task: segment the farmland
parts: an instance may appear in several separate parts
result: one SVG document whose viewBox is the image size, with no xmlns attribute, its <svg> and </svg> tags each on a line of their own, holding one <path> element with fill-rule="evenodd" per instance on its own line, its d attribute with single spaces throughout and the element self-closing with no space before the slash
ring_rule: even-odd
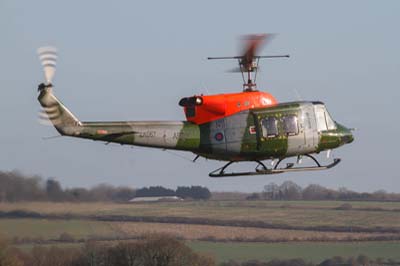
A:
<svg viewBox="0 0 400 266">
<path fill-rule="evenodd" d="M 317 241 L 343 241 L 354 240 L 363 241 L 376 237 L 376 233 L 323 232 L 315 231 L 270 229 L 247 227 L 221 226 L 188 224 L 168 223 L 122 222 L 110 222 L 79 220 L 58 220 L 36 219 L 0 219 L 0 227 L 2 232 L 2 236 L 9 239 L 18 239 L 24 242 L 46 242 L 59 240 L 62 233 L 66 233 L 75 241 L 91 239 L 135 239 L 147 234 L 166 234 L 175 236 L 181 239 L 192 240 L 229 241 L 241 242 L 245 241 L 260 242 Z M 377 234 L 380 236 L 390 236 L 393 234 Z"/>
<path fill-rule="evenodd" d="M 198 242 L 192 242 L 188 245 L 197 252 L 208 254 L 212 251 L 218 261 L 236 260 L 241 261 L 256 259 L 266 261 L 274 259 L 285 259 L 302 258 L 306 260 L 318 263 L 327 258 L 335 256 L 354 257 L 360 254 L 366 254 L 372 258 L 389 258 L 398 261 L 400 257 L 399 251 L 400 247 L 400 242 L 365 242 L 343 243 L 323 243 L 319 242 L 293 243 L 220 243 Z"/>
<path fill-rule="evenodd" d="M 148 234 L 168 234 L 185 240 L 191 248 L 197 251 L 215 256 L 218 261 L 256 259 L 289 258 L 301 257 L 305 259 L 317 261 L 330 256 L 341 255 L 345 256 L 363 254 L 373 257 L 382 257 L 398 259 L 398 250 L 400 246 L 400 203 L 390 202 L 351 202 L 329 201 L 186 201 L 182 202 L 167 202 L 124 204 L 110 203 L 61 203 L 39 202 L 0 203 L 0 236 L 22 247 L 30 246 L 34 244 L 45 244 L 80 245 L 83 241 L 91 239 L 101 240 L 136 239 Z"/>
<path fill-rule="evenodd" d="M 75 215 L 87 217 L 92 216 L 115 216 L 138 217 L 178 217 L 208 219 L 214 219 L 224 221 L 258 221 L 277 225 L 282 224 L 290 226 L 311 226 L 354 227 L 371 228 L 384 227 L 400 229 L 400 202 L 350 202 L 353 207 L 349 210 L 341 210 L 340 206 L 348 202 L 330 201 L 235 201 L 195 201 L 189 202 L 142 203 L 128 204 L 98 203 L 49 203 L 45 202 L 21 203 L 0 203 L 0 211 L 4 212 L 16 210 L 20 210 L 47 215 L 51 214 L 64 215 Z"/>
</svg>

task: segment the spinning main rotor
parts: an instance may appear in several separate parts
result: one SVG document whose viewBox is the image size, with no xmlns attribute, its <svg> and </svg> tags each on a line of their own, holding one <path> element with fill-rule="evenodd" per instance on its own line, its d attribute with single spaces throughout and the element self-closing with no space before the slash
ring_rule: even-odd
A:
<svg viewBox="0 0 400 266">
<path fill-rule="evenodd" d="M 256 91 L 256 83 L 257 75 L 259 68 L 259 63 L 260 59 L 265 58 L 289 58 L 289 55 L 269 55 L 261 56 L 257 55 L 258 50 L 275 36 L 275 34 L 260 34 L 258 35 L 248 35 L 243 38 L 243 42 L 244 50 L 243 55 L 239 56 L 215 57 L 208 57 L 207 59 L 211 60 L 222 59 L 237 59 L 238 61 L 239 68 L 234 70 L 234 72 L 241 72 L 243 80 L 243 91 Z M 245 73 L 247 73 L 247 83 L 245 77 Z M 253 77 L 252 79 L 252 73 L 254 73 Z"/>
</svg>

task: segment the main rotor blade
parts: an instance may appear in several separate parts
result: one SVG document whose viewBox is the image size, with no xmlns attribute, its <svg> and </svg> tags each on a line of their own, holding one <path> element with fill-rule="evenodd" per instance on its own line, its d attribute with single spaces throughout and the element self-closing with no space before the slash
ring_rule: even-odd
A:
<svg viewBox="0 0 400 266">
<path fill-rule="evenodd" d="M 209 60 L 222 59 L 238 59 L 242 57 L 240 56 L 229 56 L 225 57 L 210 57 L 206 58 Z"/>
<path fill-rule="evenodd" d="M 258 56 L 254 56 L 254 58 L 285 58 L 285 57 L 288 58 L 291 56 L 288 54 L 286 55 L 272 55 Z M 206 59 L 211 60 L 228 59 L 240 59 L 243 57 L 241 56 L 229 56 L 225 57 L 209 57 Z"/>
<path fill-rule="evenodd" d="M 268 42 L 276 35 L 274 34 L 253 34 L 251 35 L 246 35 L 242 37 L 242 43 L 243 41 L 242 48 L 242 55 L 243 60 L 247 62 L 247 63 L 251 63 L 252 61 L 256 56 L 258 51 Z"/>
<path fill-rule="evenodd" d="M 255 58 L 288 58 L 291 56 L 288 54 L 284 55 L 275 55 L 259 56 L 255 56 Z"/>
</svg>

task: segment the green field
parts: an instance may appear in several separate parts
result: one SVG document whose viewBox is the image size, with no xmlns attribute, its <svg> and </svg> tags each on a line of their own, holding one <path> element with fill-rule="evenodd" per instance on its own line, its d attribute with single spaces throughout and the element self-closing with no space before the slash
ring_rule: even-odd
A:
<svg viewBox="0 0 400 266">
<path fill-rule="evenodd" d="M 329 201 L 194 201 L 189 202 L 147 203 L 123 204 L 101 203 L 43 203 L 39 202 L 27 203 L 0 203 L 0 211 L 21 210 L 31 211 L 46 214 L 74 214 L 86 216 L 93 215 L 121 215 L 130 216 L 181 217 L 226 220 L 259 221 L 275 224 L 281 224 L 293 226 L 355 226 L 368 228 L 373 227 L 381 227 L 400 228 L 400 202 L 351 202 Z M 349 203 L 353 206 L 353 210 L 338 210 L 337 208 L 345 203 Z"/>
<path fill-rule="evenodd" d="M 285 259 L 302 258 L 307 261 L 320 262 L 325 259 L 335 256 L 352 257 L 356 257 L 361 254 L 366 255 L 371 258 L 382 258 L 400 260 L 400 242 L 366 242 L 344 243 L 266 243 L 219 243 L 197 242 L 188 242 L 188 245 L 197 252 L 214 256 L 218 262 L 233 260 L 237 260 L 242 261 L 255 259 L 265 261 L 273 259 Z"/>
<path fill-rule="evenodd" d="M 118 233 L 106 222 L 76 220 L 57 220 L 35 219 L 0 219 L 0 236 L 7 239 L 11 239 L 15 237 L 22 238 L 40 238 L 44 240 L 51 240 L 58 239 L 61 233 L 67 233 L 76 239 L 80 239 L 82 238 L 86 239 L 92 236 L 113 237 L 118 236 Z"/>
<path fill-rule="evenodd" d="M 268 237 L 285 237 L 293 242 L 269 243 L 251 243 L 246 239 L 239 242 L 187 241 L 188 245 L 196 251 L 212 255 L 220 262 L 232 259 L 241 261 L 255 259 L 261 260 L 299 258 L 309 261 L 318 262 L 334 256 L 355 257 L 362 254 L 372 258 L 381 258 L 400 260 L 400 241 L 349 242 L 358 234 L 350 229 L 356 226 L 373 230 L 378 227 L 399 230 L 400 226 L 400 202 L 350 202 L 328 201 L 191 201 L 180 202 L 120 204 L 112 203 L 56 203 L 44 202 L 0 203 L 0 212 L 5 213 L 20 210 L 48 215 L 77 216 L 70 219 L 57 219 L 53 216 L 48 219 L 18 218 L 0 218 L 0 237 L 9 239 L 22 248 L 30 248 L 36 239 L 55 240 L 63 233 L 67 233 L 76 240 L 96 238 L 104 239 L 137 236 L 142 232 L 154 230 L 181 236 L 185 239 L 199 239 L 199 233 L 206 232 L 203 236 L 221 239 L 215 236 L 239 236 L 264 234 Z M 161 217 L 200 218 L 228 222 L 222 226 L 207 224 L 197 224 L 193 219 L 193 224 L 136 222 L 124 221 L 125 217 L 151 217 Z M 326 226 L 350 228 L 341 239 L 348 242 L 317 242 L 322 240 L 303 241 L 307 236 L 321 234 L 331 237 L 340 234 L 328 230 L 320 232 L 313 226 Z M 285 230 L 269 228 L 257 228 L 235 225 L 235 221 L 258 221 L 275 225 L 304 226 L 311 227 L 304 231 L 296 229 Z M 95 217 L 120 215 L 118 221 L 98 221 Z M 338 210 L 338 207 L 347 202 L 353 206 L 351 210 Z M 390 236 L 399 239 L 400 233 L 392 232 Z M 79 245 L 71 242 L 59 245 Z M 229 223 L 235 226 L 225 226 Z"/>
</svg>

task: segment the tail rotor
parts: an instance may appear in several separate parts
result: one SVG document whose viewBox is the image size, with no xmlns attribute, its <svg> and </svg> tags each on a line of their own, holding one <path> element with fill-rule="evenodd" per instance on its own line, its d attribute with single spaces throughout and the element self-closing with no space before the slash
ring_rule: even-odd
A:
<svg viewBox="0 0 400 266">
<path fill-rule="evenodd" d="M 38 90 L 40 91 L 44 89 L 45 88 L 52 87 L 52 81 L 55 74 L 56 69 L 57 53 L 57 49 L 54 47 L 50 46 L 46 46 L 44 47 L 40 47 L 37 51 L 40 60 L 43 67 L 45 82 L 40 84 Z"/>
<path fill-rule="evenodd" d="M 58 56 L 56 48 L 51 46 L 46 46 L 38 48 L 37 52 L 43 68 L 44 76 L 44 82 L 39 85 L 38 88 L 39 94 L 38 99 L 41 105 L 42 109 L 39 114 L 39 123 L 46 125 L 54 125 L 61 135 L 66 135 L 71 134 L 72 131 L 76 130 L 76 127 L 81 125 L 81 122 L 53 95 L 52 89 L 53 87 L 52 83 L 56 70 L 56 64 Z"/>
</svg>

